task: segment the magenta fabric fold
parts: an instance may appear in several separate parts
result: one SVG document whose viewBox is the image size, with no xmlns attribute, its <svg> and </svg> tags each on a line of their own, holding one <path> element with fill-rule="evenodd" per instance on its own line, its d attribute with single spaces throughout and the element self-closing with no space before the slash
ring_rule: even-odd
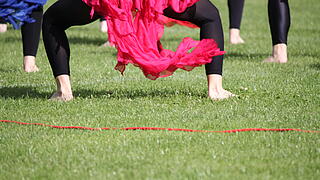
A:
<svg viewBox="0 0 320 180">
<path fill-rule="evenodd" d="M 115 68 L 123 74 L 126 67 L 129 63 L 140 68 L 147 78 L 154 80 L 160 77 L 165 77 L 173 74 L 178 68 L 190 71 L 195 67 L 203 65 L 211 62 L 213 56 L 223 55 L 225 52 L 220 50 L 213 39 L 204 39 L 200 41 L 194 40 L 189 37 L 183 39 L 175 51 L 164 49 L 161 44 L 160 40 L 164 30 L 164 25 L 162 20 L 163 10 L 169 6 L 178 13 L 185 11 L 185 9 L 191 6 L 199 0 L 82 0 L 92 8 L 91 15 L 95 12 L 106 17 L 108 28 L 109 41 L 118 49 L 118 62 Z"/>
</svg>

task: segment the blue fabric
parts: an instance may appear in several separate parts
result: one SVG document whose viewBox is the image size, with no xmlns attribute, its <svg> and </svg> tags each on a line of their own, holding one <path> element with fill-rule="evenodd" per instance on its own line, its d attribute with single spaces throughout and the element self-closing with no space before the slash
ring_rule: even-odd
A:
<svg viewBox="0 0 320 180">
<path fill-rule="evenodd" d="M 34 19 L 30 17 L 30 15 L 34 9 L 44 5 L 47 1 L 48 0 L 0 0 L 0 17 L 5 21 L 11 24 L 12 24 L 15 29 L 19 29 L 24 23 L 31 23 L 35 21 Z"/>
</svg>

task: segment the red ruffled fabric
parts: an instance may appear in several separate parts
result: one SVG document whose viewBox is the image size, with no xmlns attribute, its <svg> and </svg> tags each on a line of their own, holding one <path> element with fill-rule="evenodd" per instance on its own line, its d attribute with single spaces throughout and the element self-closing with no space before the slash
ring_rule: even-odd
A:
<svg viewBox="0 0 320 180">
<path fill-rule="evenodd" d="M 167 27 L 170 27 L 176 24 L 183 26 L 185 26 L 191 28 L 199 28 L 198 26 L 194 24 L 187 21 L 183 21 L 177 20 L 171 18 L 165 17 L 167 16 L 162 16 L 161 19 L 162 23 Z"/>
<path fill-rule="evenodd" d="M 164 26 L 161 20 L 164 9 L 170 6 L 175 11 L 179 13 L 183 12 L 188 7 L 189 7 L 199 0 L 82 0 L 92 8 L 91 14 L 96 12 L 106 17 L 108 28 L 109 41 L 116 46 L 118 53 L 118 62 L 115 68 L 123 74 L 128 63 L 132 64 L 139 67 L 147 78 L 154 80 L 160 77 L 165 77 L 173 74 L 173 72 L 179 68 L 189 71 L 198 66 L 212 62 L 212 57 L 224 54 L 217 46 L 214 40 L 210 39 L 205 39 L 198 41 L 188 38 L 184 38 L 178 47 L 175 52 L 167 49 L 163 49 L 159 40 L 163 34 Z"/>
</svg>

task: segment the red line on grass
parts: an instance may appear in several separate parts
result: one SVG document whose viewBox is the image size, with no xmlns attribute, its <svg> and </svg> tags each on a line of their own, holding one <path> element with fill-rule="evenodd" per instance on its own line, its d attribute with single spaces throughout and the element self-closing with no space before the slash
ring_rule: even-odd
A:
<svg viewBox="0 0 320 180">
<path fill-rule="evenodd" d="M 149 127 L 136 127 L 116 128 L 111 128 L 107 127 L 103 128 L 96 128 L 77 126 L 63 126 L 51 125 L 40 123 L 28 123 L 16 121 L 4 120 L 0 120 L 0 122 L 14 123 L 22 125 L 32 125 L 43 126 L 60 129 L 71 129 L 92 130 L 153 130 L 174 131 L 195 132 L 217 133 L 234 133 L 238 132 L 257 131 L 265 131 L 280 132 L 295 131 L 309 133 L 320 133 L 320 131 L 311 130 L 307 130 L 288 128 L 273 129 L 267 128 L 252 128 L 236 129 L 219 131 L 203 130 L 186 129 L 174 128 L 169 128 Z"/>
</svg>

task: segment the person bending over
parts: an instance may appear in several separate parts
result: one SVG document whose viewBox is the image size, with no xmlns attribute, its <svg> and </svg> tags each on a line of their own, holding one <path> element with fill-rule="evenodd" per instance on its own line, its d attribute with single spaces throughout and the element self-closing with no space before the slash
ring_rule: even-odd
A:
<svg viewBox="0 0 320 180">
<path fill-rule="evenodd" d="M 87 2 L 90 6 L 90 0 L 84 0 L 86 3 L 80 0 L 59 0 L 50 7 L 44 14 L 43 27 L 43 38 L 46 51 L 57 85 L 57 90 L 51 97 L 50 99 L 66 101 L 73 99 L 70 80 L 70 69 L 69 65 L 70 55 L 70 50 L 68 41 L 65 30 L 72 26 L 88 24 L 100 18 L 100 15 L 92 11 L 91 7 L 86 4 Z M 219 49 L 223 52 L 224 46 L 224 42 L 222 26 L 218 10 L 209 0 L 200 0 L 193 4 L 191 4 L 182 12 L 176 12 L 175 7 L 169 6 L 163 10 L 163 14 L 168 17 L 179 20 L 188 21 L 200 27 L 200 36 L 201 42 L 208 42 L 212 39 L 214 39 Z M 235 95 L 222 88 L 222 75 L 223 55 L 220 54 L 213 57 L 210 63 L 205 64 L 205 68 L 208 85 L 208 96 L 214 100 L 218 100 L 228 98 Z M 147 78 L 154 79 L 158 77 L 162 77 L 167 76 L 166 73 L 170 75 L 177 67 L 170 67 L 166 70 L 158 74 L 148 74 L 148 69 L 144 69 L 142 65 L 140 66 Z M 124 12 L 118 10 L 113 12 L 125 19 L 127 14 Z M 118 56 L 118 65 L 119 63 L 119 58 L 130 56 L 130 52 L 128 53 L 121 52 Z M 129 43 L 124 40 L 123 43 L 117 43 L 118 52 L 122 48 L 123 44 Z M 108 8 L 117 8 L 119 5 L 106 4 Z M 125 67 L 120 64 L 116 68 L 122 72 Z M 116 21 L 115 26 L 124 23 L 121 21 Z M 186 66 L 179 68 L 188 69 L 188 67 Z M 198 56 L 203 56 L 203 53 L 199 53 Z M 201 57 L 196 61 L 202 61 Z M 99 9 L 99 7 L 95 7 L 94 10 Z M 139 13 L 135 15 L 140 17 L 141 17 Z M 125 7 L 126 7 L 126 4 L 120 4 Z M 119 39 L 116 41 L 121 41 L 124 39 Z M 126 35 L 122 38 L 128 38 Z M 102 11 L 100 14 L 104 15 Z M 212 47 L 205 47 L 210 49 Z M 145 34 L 139 34 L 142 36 Z M 108 1 L 103 2 L 108 3 Z"/>
</svg>

